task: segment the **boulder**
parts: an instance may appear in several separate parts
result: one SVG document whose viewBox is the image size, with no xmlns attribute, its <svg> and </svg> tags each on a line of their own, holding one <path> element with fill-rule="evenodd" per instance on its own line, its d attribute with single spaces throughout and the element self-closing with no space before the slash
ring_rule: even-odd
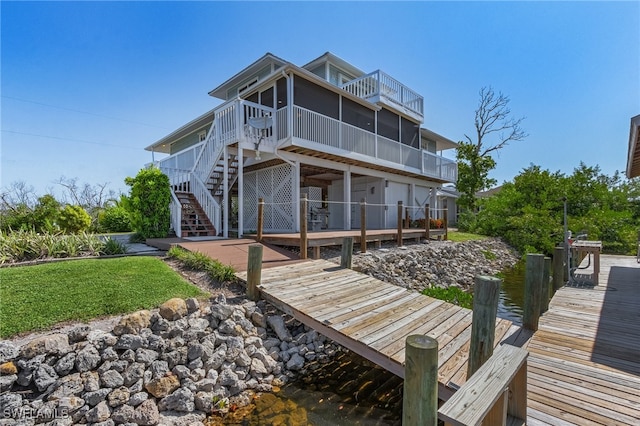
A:
<svg viewBox="0 0 640 426">
<path fill-rule="evenodd" d="M 56 355 L 60 356 L 69 353 L 72 349 L 69 343 L 68 335 L 60 333 L 35 338 L 21 348 L 21 356 L 24 358 L 30 359 L 38 355 Z"/>
<path fill-rule="evenodd" d="M 19 353 L 19 349 L 11 343 L 7 341 L 0 341 L 0 363 L 4 363 L 12 360 L 18 357 Z"/>
<path fill-rule="evenodd" d="M 183 299 L 179 298 L 172 298 L 160 306 L 159 311 L 160 315 L 165 319 L 171 321 L 177 320 L 187 315 L 188 311 L 186 303 Z"/>
<path fill-rule="evenodd" d="M 113 334 L 117 335 L 128 334 L 138 334 L 141 330 L 149 327 L 151 323 L 151 313 L 147 310 L 141 310 L 128 315 L 123 316 L 113 330 Z"/>
<path fill-rule="evenodd" d="M 176 390 L 176 391 L 160 400 L 158 406 L 161 411 L 165 411 L 169 410 L 181 412 L 191 412 L 195 410 L 194 396 L 191 390 L 183 387 Z"/>
<path fill-rule="evenodd" d="M 136 409 L 132 420 L 135 424 L 143 426 L 150 426 L 158 424 L 160 419 L 159 415 L 159 411 L 155 401 L 151 399 L 147 399 L 140 404 Z"/>
<path fill-rule="evenodd" d="M 167 376 L 152 380 L 145 385 L 145 389 L 155 397 L 158 398 L 162 398 L 168 395 L 180 387 L 180 382 L 177 376 L 171 374 Z"/>
<path fill-rule="evenodd" d="M 93 408 L 86 413 L 85 417 L 88 423 L 94 423 L 103 422 L 110 418 L 111 411 L 106 402 L 102 401 Z"/>
</svg>

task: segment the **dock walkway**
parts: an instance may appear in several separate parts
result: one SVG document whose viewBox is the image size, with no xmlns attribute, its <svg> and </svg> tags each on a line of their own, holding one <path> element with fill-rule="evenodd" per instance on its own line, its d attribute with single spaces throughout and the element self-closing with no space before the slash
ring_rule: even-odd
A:
<svg viewBox="0 0 640 426">
<path fill-rule="evenodd" d="M 343 269 L 333 263 L 323 260 L 314 260 L 303 263 L 272 268 L 263 270 L 260 288 L 262 298 L 270 302 L 283 311 L 347 348 L 377 364 L 400 377 L 404 377 L 405 339 L 412 334 L 423 334 L 437 339 L 439 344 L 439 362 L 438 377 L 440 398 L 446 400 L 455 392 L 455 388 L 466 381 L 467 365 L 471 333 L 472 311 L 446 302 L 425 296 L 348 269 Z M 496 344 L 519 329 L 508 320 L 497 319 L 495 338 Z M 246 272 L 236 274 L 242 279 L 246 279 Z"/>
</svg>

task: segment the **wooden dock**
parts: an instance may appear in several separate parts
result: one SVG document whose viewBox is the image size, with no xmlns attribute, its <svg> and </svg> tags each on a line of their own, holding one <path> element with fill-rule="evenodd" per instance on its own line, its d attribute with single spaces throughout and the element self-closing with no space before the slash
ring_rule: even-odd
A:
<svg viewBox="0 0 640 426">
<path fill-rule="evenodd" d="M 495 341 L 523 347 L 529 350 L 527 381 L 528 392 L 527 411 L 527 425 L 640 425 L 640 265 L 631 257 L 601 256 L 600 286 L 589 288 L 564 287 L 556 293 L 550 304 L 550 309 L 541 317 L 538 331 L 534 334 L 502 319 L 497 319 Z M 404 377 L 405 338 L 412 334 L 423 334 L 437 339 L 439 344 L 438 365 L 439 399 L 446 400 L 467 380 L 466 373 L 471 331 L 471 311 L 448 303 L 421 295 L 322 260 L 316 260 L 263 270 L 260 289 L 262 297 L 305 324 L 400 377 Z M 238 273 L 240 279 L 246 279 L 246 273 Z"/>
<path fill-rule="evenodd" d="M 528 363 L 528 424 L 570 425 L 640 425 L 640 266 L 634 257 L 601 255 L 599 286 L 582 288 L 564 287 L 557 291 L 550 304 L 549 311 L 540 317 L 539 329 L 525 346 L 530 352 Z"/>
<path fill-rule="evenodd" d="M 447 400 L 466 379 L 472 320 L 471 310 L 425 296 L 348 269 L 343 269 L 330 262 L 322 260 L 313 261 L 263 270 L 260 289 L 261 297 L 298 320 L 340 344 L 399 376 L 404 378 L 405 338 L 412 334 L 423 334 L 437 339 L 439 344 L 439 394 L 441 399 Z M 496 324 L 495 343 L 500 342 L 519 329 L 508 320 L 498 319 Z M 242 279 L 246 279 L 246 272 L 236 274 Z"/>
</svg>

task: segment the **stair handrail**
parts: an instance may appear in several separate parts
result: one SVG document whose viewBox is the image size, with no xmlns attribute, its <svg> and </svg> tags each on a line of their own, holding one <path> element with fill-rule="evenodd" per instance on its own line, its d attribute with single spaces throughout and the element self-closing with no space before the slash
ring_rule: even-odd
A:
<svg viewBox="0 0 640 426">
<path fill-rule="evenodd" d="M 175 233 L 178 238 L 182 238 L 182 205 L 175 193 L 175 191 L 171 191 L 170 210 L 171 224 Z"/>
<path fill-rule="evenodd" d="M 190 173 L 190 179 L 191 193 L 192 193 L 213 225 L 217 233 L 221 228 L 220 207 L 206 186 L 199 177 L 194 173 Z"/>
</svg>

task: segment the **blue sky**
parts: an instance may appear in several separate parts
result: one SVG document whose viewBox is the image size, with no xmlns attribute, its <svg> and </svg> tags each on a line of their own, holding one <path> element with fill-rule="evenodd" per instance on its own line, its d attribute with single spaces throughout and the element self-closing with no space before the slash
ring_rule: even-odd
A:
<svg viewBox="0 0 640 426">
<path fill-rule="evenodd" d="M 630 117 L 640 114 L 640 1 L 629 2 L 105 2 L 1 2 L 1 187 L 21 179 L 34 186 L 40 195 L 50 190 L 61 191 L 53 182 L 63 175 L 91 183 L 108 182 L 115 191 L 127 191 L 123 178 L 134 175 L 152 156 L 143 148 L 220 103 L 206 93 L 268 51 L 300 66 L 329 50 L 368 73 L 379 68 L 425 96 L 425 126 L 457 142 L 474 133 L 473 121 L 480 88 L 488 85 L 510 97 L 513 117 L 526 116 L 523 126 L 530 136 L 505 148 L 496 158 L 498 166 L 491 175 L 501 183 L 511 179 L 531 163 L 570 174 L 580 161 L 601 167 L 606 174 L 625 169 Z"/>
</svg>

